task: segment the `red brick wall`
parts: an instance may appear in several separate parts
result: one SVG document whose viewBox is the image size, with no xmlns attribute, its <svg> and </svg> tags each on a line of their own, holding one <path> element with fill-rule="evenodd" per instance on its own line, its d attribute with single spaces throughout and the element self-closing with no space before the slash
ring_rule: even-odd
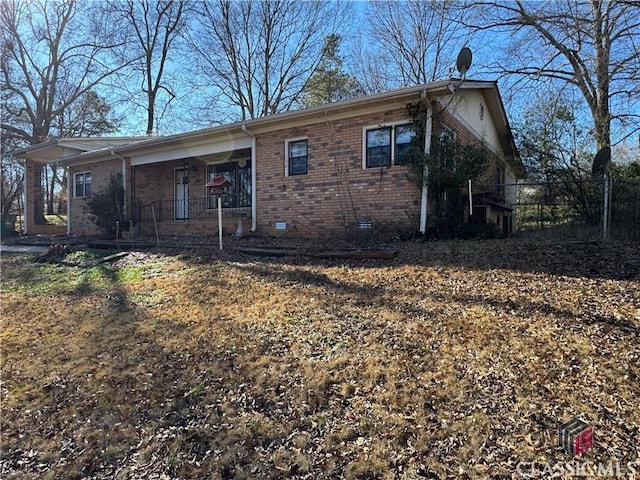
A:
<svg viewBox="0 0 640 480">
<path fill-rule="evenodd" d="M 299 236 L 315 236 L 321 234 L 342 235 L 355 228 L 358 221 L 375 220 L 377 229 L 389 224 L 396 228 L 417 230 L 419 213 L 419 189 L 408 181 L 406 166 L 363 169 L 362 145 L 363 127 L 409 120 L 404 107 L 390 112 L 285 129 L 257 136 L 256 182 L 257 208 L 257 233 L 267 235 L 286 233 Z M 147 205 L 154 201 L 172 201 L 174 197 L 174 170 L 183 165 L 181 161 L 135 166 L 135 200 Z M 300 137 L 308 137 L 308 174 L 289 177 L 285 175 L 285 140 Z M 184 233 L 209 234 L 217 232 L 217 216 L 212 218 L 183 221 L 163 221 L 157 223 L 160 235 Z M 192 199 L 205 197 L 206 165 L 201 160 L 195 159 L 190 162 L 190 181 L 189 195 Z M 237 218 L 224 216 L 223 225 L 226 234 L 235 233 L 237 226 Z M 287 222 L 287 231 L 275 230 L 275 222 Z M 143 233 L 152 233 L 153 225 L 143 225 Z M 250 227 L 250 220 L 244 220 L 245 230 Z"/>
<path fill-rule="evenodd" d="M 325 234 L 341 235 L 354 229 L 358 221 L 373 220 L 379 224 L 388 223 L 397 228 L 417 230 L 419 213 L 419 189 L 407 180 L 407 167 L 401 166 L 363 169 L 363 128 L 406 120 L 410 120 L 404 108 L 388 112 L 285 129 L 257 136 L 257 229 L 260 234 L 276 234 L 285 232 L 275 230 L 275 222 L 286 222 L 288 233 L 303 236 L 313 236 Z M 285 176 L 285 140 L 300 137 L 308 137 L 308 171 L 306 175 Z"/>
<path fill-rule="evenodd" d="M 71 180 L 71 191 L 69 195 L 70 200 L 71 236 L 75 236 L 96 235 L 100 233 L 94 223 L 88 210 L 87 203 L 88 197 L 75 197 L 75 180 L 74 176 L 76 173 L 91 172 L 92 180 L 92 192 L 96 193 L 105 189 L 108 184 L 110 176 L 114 174 L 122 173 L 122 162 L 119 158 L 107 161 L 85 165 L 71 167 L 69 173 Z"/>
<path fill-rule="evenodd" d="M 256 161 L 257 233 L 263 235 L 284 234 L 298 236 L 344 235 L 356 231 L 358 222 L 372 220 L 378 231 L 416 231 L 419 226 L 420 204 L 420 189 L 408 180 L 407 167 L 399 166 L 363 169 L 363 133 L 365 127 L 402 123 L 411 120 L 403 106 L 389 111 L 282 129 L 256 135 Z M 152 202 L 173 202 L 175 194 L 175 170 L 186 165 L 190 170 L 189 197 L 193 200 L 205 198 L 206 166 L 201 159 L 193 159 L 187 164 L 182 160 L 137 166 L 126 171 L 128 180 L 134 179 L 134 186 L 128 185 L 127 203 L 130 209 L 133 200 L 142 205 L 148 205 Z M 210 218 L 185 221 L 170 219 L 157 223 L 160 235 L 185 233 L 202 234 L 215 234 L 217 230 L 217 215 L 213 214 Z M 285 141 L 302 137 L 308 139 L 308 171 L 306 175 L 285 176 Z M 121 160 L 115 160 L 73 170 L 92 172 L 94 191 L 107 183 L 110 172 L 122 172 Z M 84 199 L 72 198 L 72 234 L 96 233 L 84 210 Z M 476 143 L 478 139 L 445 114 L 437 113 L 434 117 L 434 132 L 438 132 L 443 124 L 454 130 L 460 140 Z M 237 219 L 228 215 L 223 222 L 226 234 L 236 232 Z M 143 233 L 154 234 L 153 222 L 141 225 Z M 275 229 L 276 222 L 285 222 L 287 227 L 285 231 Z M 251 220 L 244 220 L 245 229 L 249 228 Z"/>
<path fill-rule="evenodd" d="M 161 201 L 173 201 L 175 196 L 175 173 L 176 169 L 185 168 L 189 168 L 189 198 L 200 198 L 205 196 L 205 186 L 206 166 L 201 160 L 193 159 L 187 162 L 181 160 L 136 166 L 134 168 L 135 190 L 135 200 L 144 204 Z"/>
</svg>

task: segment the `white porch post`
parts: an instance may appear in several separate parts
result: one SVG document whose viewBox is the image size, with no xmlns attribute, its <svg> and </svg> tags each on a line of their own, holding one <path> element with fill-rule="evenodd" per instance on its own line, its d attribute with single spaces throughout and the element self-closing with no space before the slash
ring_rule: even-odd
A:
<svg viewBox="0 0 640 480">
<path fill-rule="evenodd" d="M 74 195 L 73 186 L 72 172 L 70 168 L 66 166 L 67 174 L 67 204 L 66 208 L 67 214 L 67 235 L 70 236 L 71 234 L 71 202 Z"/>
<path fill-rule="evenodd" d="M 419 230 L 421 234 L 425 234 L 427 229 L 428 196 L 428 167 L 425 162 L 423 173 L 423 179 L 421 191 L 420 225 L 420 229 Z M 430 155 L 432 128 L 432 109 L 430 105 L 427 108 L 425 127 L 425 136 L 424 155 Z"/>
<path fill-rule="evenodd" d="M 219 244 L 220 251 L 221 250 L 223 250 L 223 229 L 222 222 L 223 218 L 222 213 L 222 203 L 221 201 L 222 193 L 218 193 L 217 198 L 218 222 Z"/>
<path fill-rule="evenodd" d="M 29 161 L 25 159 L 23 164 L 24 166 L 24 178 L 22 196 L 23 196 L 22 203 L 23 227 L 23 232 L 25 235 L 28 234 L 28 218 L 30 214 L 28 206 L 29 193 L 28 195 L 29 187 L 33 184 L 29 180 L 31 176 L 29 172 Z"/>
</svg>

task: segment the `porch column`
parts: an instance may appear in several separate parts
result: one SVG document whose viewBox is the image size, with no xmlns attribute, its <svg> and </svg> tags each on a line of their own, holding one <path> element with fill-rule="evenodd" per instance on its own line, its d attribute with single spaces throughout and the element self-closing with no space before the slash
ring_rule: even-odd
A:
<svg viewBox="0 0 640 480">
<path fill-rule="evenodd" d="M 66 207 L 67 215 L 67 235 L 71 237 L 71 202 L 75 192 L 73 190 L 73 174 L 70 168 L 66 166 L 67 174 L 67 203 Z"/>
<path fill-rule="evenodd" d="M 424 235 L 427 229 L 428 199 L 428 174 L 429 174 L 427 165 L 425 164 L 423 171 L 423 179 L 421 191 L 420 225 L 419 231 Z M 433 111 L 431 105 L 429 104 L 426 115 L 425 124 L 425 136 L 424 155 L 430 155 L 432 128 L 432 115 Z"/>
</svg>

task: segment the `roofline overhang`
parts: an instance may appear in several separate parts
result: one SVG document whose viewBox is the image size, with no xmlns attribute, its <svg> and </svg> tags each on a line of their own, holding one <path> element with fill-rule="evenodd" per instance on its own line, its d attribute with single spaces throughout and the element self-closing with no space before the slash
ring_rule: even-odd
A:
<svg viewBox="0 0 640 480">
<path fill-rule="evenodd" d="M 223 125 L 193 131 L 155 138 L 139 142 L 134 145 L 126 145 L 114 150 L 121 154 L 130 154 L 153 147 L 176 143 L 185 143 L 202 139 L 209 142 L 213 136 L 245 135 L 244 128 L 258 131 L 291 119 L 299 120 L 304 118 L 323 117 L 330 113 L 342 111 L 352 111 L 352 107 L 359 105 L 371 105 L 379 102 L 384 103 L 394 99 L 409 98 L 424 92 L 433 93 L 440 89 L 444 94 L 452 81 L 447 80 L 395 90 L 330 104 L 323 105 L 302 110 L 297 110 L 279 113 L 263 117 L 245 120 Z M 495 85 L 495 82 L 480 82 L 488 84 Z"/>
<path fill-rule="evenodd" d="M 128 141 L 128 143 L 89 151 L 79 151 L 73 154 L 45 161 L 42 163 L 57 163 L 63 166 L 97 162 L 114 156 L 131 157 L 141 153 L 150 154 L 156 151 L 161 151 L 168 146 L 185 146 L 193 147 L 218 141 L 227 144 L 229 140 L 246 138 L 248 129 L 253 134 L 279 129 L 289 122 L 300 122 L 323 121 L 342 116 L 351 116 L 356 112 L 360 114 L 363 107 L 373 108 L 395 102 L 407 102 L 412 99 L 448 95 L 461 89 L 486 89 L 493 90 L 493 109 L 497 112 L 502 123 L 501 129 L 505 143 L 505 154 L 512 159 L 516 166 L 522 166 L 520 174 L 524 175 L 524 167 L 515 146 L 502 100 L 499 94 L 496 81 L 476 80 L 463 80 L 454 78 L 426 84 L 417 85 L 325 105 L 281 113 L 183 133 L 159 137 L 113 137 L 104 139 Z M 53 146 L 73 148 L 74 141 L 86 143 L 87 139 L 55 139 L 9 153 L 15 157 L 25 157 L 24 153 L 30 153 Z"/>
<path fill-rule="evenodd" d="M 34 152 L 51 147 L 52 146 L 56 146 L 59 140 L 57 139 L 50 139 L 44 142 L 35 144 L 24 148 L 11 151 L 7 153 L 10 157 L 11 156 L 19 158 L 23 158 L 22 155 L 26 153 Z"/>
<path fill-rule="evenodd" d="M 126 144 L 130 144 L 141 140 L 141 137 L 88 137 L 66 138 L 55 138 L 20 149 L 14 150 L 7 153 L 11 157 L 22 160 L 27 159 L 40 163 L 56 163 L 65 157 L 64 152 L 71 150 L 74 152 L 65 156 L 75 156 L 83 153 L 93 151 L 86 145 L 99 142 L 105 144 L 114 143 L 110 148 Z M 48 151 L 47 150 L 53 151 L 51 155 L 47 155 L 46 157 L 38 156 L 38 152 Z M 101 146 L 101 149 L 105 148 Z"/>
</svg>

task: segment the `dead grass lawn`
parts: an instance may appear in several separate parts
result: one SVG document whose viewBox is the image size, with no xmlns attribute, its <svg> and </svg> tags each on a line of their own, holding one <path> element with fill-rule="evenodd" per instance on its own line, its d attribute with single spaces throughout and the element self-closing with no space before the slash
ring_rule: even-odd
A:
<svg viewBox="0 0 640 480">
<path fill-rule="evenodd" d="M 132 254 L 117 262 L 89 268 L 34 263 L 33 257 L 5 253 L 1 259 L 2 275 L 2 437 L 0 467 L 1 478 L 237 478 L 517 478 L 518 462 L 558 463 L 572 460 L 557 447 L 557 426 L 578 415 L 595 428 L 595 446 L 584 458 L 591 462 L 639 462 L 640 437 L 640 254 L 636 246 L 621 244 L 525 244 L 507 241 L 400 244 L 400 255 L 393 261 L 322 261 L 299 258 L 272 259 L 198 251 L 180 255 Z"/>
</svg>

